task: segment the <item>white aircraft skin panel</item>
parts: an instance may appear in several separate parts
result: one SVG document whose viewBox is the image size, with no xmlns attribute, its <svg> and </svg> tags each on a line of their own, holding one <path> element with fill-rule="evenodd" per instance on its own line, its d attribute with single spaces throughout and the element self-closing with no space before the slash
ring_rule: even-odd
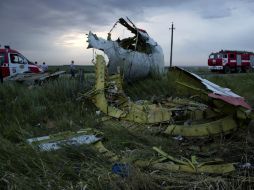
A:
<svg viewBox="0 0 254 190">
<path fill-rule="evenodd" d="M 214 83 L 212 83 L 212 82 L 202 78 L 196 74 L 193 73 L 181 68 L 183 70 L 184 70 L 192 75 L 196 78 L 200 80 L 207 88 L 208 89 L 213 92 L 213 93 L 227 96 L 236 97 L 243 98 L 237 94 L 235 94 L 235 93 L 231 91 L 232 90 L 228 88 L 224 88 Z"/>
<path fill-rule="evenodd" d="M 61 146 L 70 145 L 75 145 L 90 144 L 98 141 L 102 139 L 100 138 L 99 138 L 94 135 L 79 135 L 81 136 L 72 137 L 68 139 L 64 140 L 62 140 L 51 142 L 38 143 L 38 146 L 41 151 L 49 151 L 56 150 L 61 148 Z M 44 137 L 39 137 L 35 138 L 27 139 L 27 142 L 31 144 L 34 142 L 38 142 L 51 139 L 50 138 L 50 136 L 42 136 Z"/>
<path fill-rule="evenodd" d="M 164 70 L 164 57 L 162 49 L 154 40 L 149 37 L 146 33 L 140 32 L 145 39 L 147 39 L 146 43 L 150 45 L 152 52 L 151 54 L 142 53 L 137 51 L 121 48 L 117 41 L 106 40 L 102 38 L 96 36 L 90 31 L 88 37 L 89 48 L 95 48 L 104 51 L 107 56 L 109 60 L 108 69 L 109 74 L 117 73 L 117 67 L 120 67 L 123 73 L 125 78 L 129 79 L 133 79 L 140 78 L 147 76 L 151 72 L 155 72 L 162 73 Z"/>
</svg>

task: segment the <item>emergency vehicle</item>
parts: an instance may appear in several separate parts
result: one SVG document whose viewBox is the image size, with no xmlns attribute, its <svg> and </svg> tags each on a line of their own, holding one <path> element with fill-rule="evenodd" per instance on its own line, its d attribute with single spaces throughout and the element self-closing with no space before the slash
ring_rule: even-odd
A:
<svg viewBox="0 0 254 190">
<path fill-rule="evenodd" d="M 8 46 L 3 47 L 5 48 L 0 48 L 0 65 L 2 73 L 3 78 L 8 76 L 12 76 L 19 73 L 23 73 L 27 72 L 38 73 L 42 72 L 42 69 L 38 66 L 31 62 L 16 50 L 12 49 Z"/>
<path fill-rule="evenodd" d="M 224 73 L 237 72 L 251 72 L 254 67 L 254 53 L 252 52 L 242 51 L 224 50 L 222 50 L 216 53 L 211 53 L 209 56 L 208 60 L 208 64 L 209 70 L 214 71 L 223 71 Z"/>
</svg>

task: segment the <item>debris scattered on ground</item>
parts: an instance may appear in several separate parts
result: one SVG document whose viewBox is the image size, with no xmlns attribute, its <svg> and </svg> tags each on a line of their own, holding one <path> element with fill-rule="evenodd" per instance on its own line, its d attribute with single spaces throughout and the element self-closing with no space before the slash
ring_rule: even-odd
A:
<svg viewBox="0 0 254 190">
<path fill-rule="evenodd" d="M 169 135 L 189 137 L 197 137 L 224 134 L 234 131 L 240 126 L 238 121 L 249 122 L 252 117 L 253 119 L 253 113 L 250 106 L 245 102 L 243 98 L 229 90 L 221 87 L 196 75 L 179 68 L 174 68 L 169 74 L 173 74 L 182 94 L 182 98 L 169 98 L 153 104 L 145 100 L 140 100 L 134 104 L 124 93 L 122 85 L 122 78 L 119 74 L 107 76 L 106 65 L 104 58 L 100 55 L 97 55 L 95 67 L 96 69 L 96 80 L 94 89 L 86 93 L 85 96 L 91 99 L 94 103 L 102 112 L 111 117 L 134 122 L 146 124 L 167 123 L 167 126 L 164 133 Z M 192 97 L 198 97 L 203 101 L 199 102 L 186 98 L 185 93 Z"/>
<path fill-rule="evenodd" d="M 23 83 L 29 85 L 39 84 L 40 85 L 44 82 L 48 80 L 54 79 L 59 77 L 61 75 L 65 73 L 65 71 L 58 71 L 56 72 L 51 74 L 49 73 L 20 73 L 16 75 L 11 76 L 5 79 L 5 80 L 10 81 L 15 81 L 21 83 Z"/>
<path fill-rule="evenodd" d="M 231 172 L 235 170 L 233 163 L 229 163 L 225 164 L 224 165 L 223 160 L 217 160 L 202 162 L 198 162 L 196 158 L 196 156 L 191 156 L 191 159 L 184 158 L 184 156 L 181 160 L 173 157 L 156 147 L 153 147 L 153 151 L 154 149 L 158 154 L 162 156 L 163 157 L 152 164 L 153 167 L 158 169 L 162 169 L 170 171 L 181 171 L 193 173 L 212 173 L 223 174 Z M 164 162 L 165 160 L 169 160 L 171 162 Z"/>
<path fill-rule="evenodd" d="M 92 144 L 102 139 L 93 134 L 88 134 L 92 132 L 91 131 L 86 129 L 87 130 L 82 130 L 75 132 L 68 131 L 60 133 L 47 136 L 38 137 L 27 139 L 27 142 L 32 145 L 36 146 L 42 151 L 50 151 L 60 149 L 62 146 L 73 145 Z"/>
<path fill-rule="evenodd" d="M 238 168 L 243 169 L 254 169 L 254 166 L 250 163 L 246 162 L 248 163 L 238 163 L 237 166 Z"/>
</svg>

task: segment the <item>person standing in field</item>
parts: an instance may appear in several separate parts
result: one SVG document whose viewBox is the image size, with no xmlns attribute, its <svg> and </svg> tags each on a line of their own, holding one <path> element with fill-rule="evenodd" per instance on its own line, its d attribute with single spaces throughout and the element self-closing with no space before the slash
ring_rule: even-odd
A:
<svg viewBox="0 0 254 190">
<path fill-rule="evenodd" d="M 0 82 L 3 83 L 3 78 L 2 69 L 2 65 L 0 65 Z"/>
<path fill-rule="evenodd" d="M 4 56 L 0 57 L 0 82 L 3 83 L 3 71 L 2 67 L 4 62 L 4 57 L 2 57 Z"/>
<path fill-rule="evenodd" d="M 47 72 L 48 70 L 48 66 L 44 61 L 42 65 L 41 66 L 41 67 L 43 71 L 43 72 Z"/>
<path fill-rule="evenodd" d="M 75 78 L 75 67 L 74 62 L 72 59 L 70 67 L 70 71 L 71 77 Z"/>
</svg>

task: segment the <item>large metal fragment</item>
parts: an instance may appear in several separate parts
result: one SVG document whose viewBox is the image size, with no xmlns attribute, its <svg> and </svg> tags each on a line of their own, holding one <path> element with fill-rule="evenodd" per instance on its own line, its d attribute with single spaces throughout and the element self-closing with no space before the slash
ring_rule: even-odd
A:
<svg viewBox="0 0 254 190">
<path fill-rule="evenodd" d="M 117 161 L 119 159 L 117 155 L 111 151 L 104 147 L 104 146 L 101 141 L 102 139 L 101 137 L 97 137 L 102 135 L 102 133 L 96 130 L 87 128 L 89 129 L 83 129 L 76 132 L 67 131 L 47 136 L 38 137 L 27 139 L 27 143 L 30 144 L 35 147 L 38 147 L 40 151 L 52 151 L 57 150 L 65 146 L 77 146 L 85 144 L 92 144 L 94 149 L 99 153 L 110 161 L 113 162 Z"/>
<path fill-rule="evenodd" d="M 172 75 L 178 85 L 177 86 L 181 94 L 188 96 L 199 96 L 202 100 L 206 102 L 218 112 L 224 114 L 228 115 L 241 116 L 237 119 L 248 119 L 254 118 L 254 114 L 253 114 L 251 106 L 245 102 L 244 98 L 233 92 L 230 89 L 221 87 L 207 80 L 202 78 L 195 74 L 178 67 L 175 67 L 170 70 L 169 75 Z"/>
<path fill-rule="evenodd" d="M 132 22 L 130 24 L 122 18 L 121 18 L 116 22 L 121 24 L 134 34 L 134 37 L 127 38 L 120 40 L 112 41 L 110 37 L 111 33 L 110 32 L 107 40 L 106 40 L 97 36 L 91 32 L 89 32 L 88 37 L 88 48 L 93 48 L 101 50 L 108 56 L 109 61 L 108 68 L 109 74 L 115 74 L 118 72 L 117 68 L 119 67 L 124 75 L 124 78 L 128 80 L 135 80 L 135 79 L 147 76 L 149 74 L 159 74 L 163 72 L 164 68 L 164 57 L 162 49 L 145 31 L 136 27 Z"/>
<path fill-rule="evenodd" d="M 219 160 L 200 162 L 197 161 L 195 156 L 192 156 L 191 159 L 183 158 L 181 160 L 173 157 L 168 154 L 160 149 L 156 147 L 153 147 L 153 151 L 154 149 L 161 157 L 162 158 L 158 160 L 153 162 L 139 161 L 134 162 L 137 166 L 144 167 L 150 167 L 157 170 L 163 170 L 171 172 L 178 172 L 199 173 L 221 174 L 229 173 L 235 171 L 235 167 L 234 167 L 233 163 L 223 163 L 223 161 Z"/>
<path fill-rule="evenodd" d="M 164 133 L 166 134 L 173 135 L 179 135 L 187 137 L 198 137 L 214 135 L 219 134 L 225 134 L 233 131 L 237 129 L 237 124 L 235 120 L 234 120 L 232 116 L 227 116 L 227 117 L 210 122 L 208 122 L 200 124 L 180 125 L 169 125 L 165 131 Z"/>
<path fill-rule="evenodd" d="M 96 70 L 96 81 L 95 86 L 93 90 L 85 94 L 85 96 L 90 97 L 98 108 L 104 113 L 112 117 L 116 118 L 120 118 L 124 120 L 132 121 L 140 123 L 159 123 L 165 121 L 169 121 L 171 117 L 171 112 L 169 109 L 163 108 L 155 104 L 143 103 L 145 104 L 136 104 L 130 101 L 129 98 L 125 96 L 122 90 L 121 81 L 120 75 L 115 75 L 108 78 L 105 75 L 106 64 L 104 58 L 100 55 L 96 55 L 96 65 L 95 63 Z"/>
<path fill-rule="evenodd" d="M 222 134 L 229 133 L 237 129 L 240 122 L 235 121 L 240 120 L 243 122 L 248 121 L 253 118 L 253 113 L 251 109 L 251 106 L 246 103 L 243 98 L 233 92 L 227 88 L 223 88 L 205 79 L 203 79 L 197 75 L 180 68 L 175 67 L 170 70 L 169 75 L 173 76 L 175 80 L 177 85 L 178 93 L 184 96 L 193 96 L 198 97 L 204 101 L 211 109 L 204 115 L 211 115 L 212 121 L 210 119 L 205 122 L 191 122 L 184 124 L 180 125 L 174 124 L 168 126 L 165 132 L 166 134 L 175 135 L 179 135 L 189 137 L 197 137 L 214 135 L 222 133 Z"/>
</svg>

